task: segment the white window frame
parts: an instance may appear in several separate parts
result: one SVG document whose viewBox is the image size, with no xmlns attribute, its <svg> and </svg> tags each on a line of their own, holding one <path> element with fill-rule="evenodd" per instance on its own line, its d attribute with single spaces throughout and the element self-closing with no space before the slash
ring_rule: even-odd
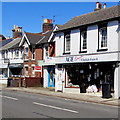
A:
<svg viewBox="0 0 120 120">
<path fill-rule="evenodd" d="M 108 46 L 107 41 L 108 43 L 107 36 L 107 26 L 103 27 L 100 27 L 99 30 L 99 49 L 107 49 L 107 44 Z M 102 33 L 103 30 L 106 30 L 106 34 L 104 36 Z M 103 46 L 102 44 L 103 41 Z"/>
<path fill-rule="evenodd" d="M 65 41 L 64 42 L 65 46 L 64 44 L 64 49 L 65 53 L 69 53 L 71 50 L 71 41 L 70 32 L 66 32 L 68 33 L 65 33 L 64 38 Z M 69 42 L 69 46 L 68 44 Z"/>
<path fill-rule="evenodd" d="M 28 60 L 29 56 L 29 47 L 25 47 L 25 53 L 24 51 L 25 55 L 25 60 Z M 26 52 L 26 49 L 28 49 L 28 52 Z"/>
<path fill-rule="evenodd" d="M 35 48 L 32 48 L 32 60 L 35 60 L 36 56 L 35 52 Z M 33 58 L 33 56 L 34 56 L 34 57 Z"/>
<path fill-rule="evenodd" d="M 85 31 L 81 31 L 81 37 L 80 35 L 81 39 L 81 51 L 87 51 L 87 30 L 83 30 Z M 86 32 L 86 38 L 85 38 L 84 34 L 85 35 Z M 84 46 L 86 43 L 85 49 Z M 85 43 L 84 45 L 84 41 Z"/>
</svg>

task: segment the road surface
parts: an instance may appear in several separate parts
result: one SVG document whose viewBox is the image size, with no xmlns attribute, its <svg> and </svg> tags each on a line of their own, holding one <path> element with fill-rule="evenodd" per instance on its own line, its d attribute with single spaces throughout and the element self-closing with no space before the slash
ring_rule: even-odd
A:
<svg viewBox="0 0 120 120">
<path fill-rule="evenodd" d="M 51 119 L 56 118 L 118 118 L 118 107 L 116 106 L 103 105 L 92 103 L 83 102 L 75 100 L 73 100 L 62 98 L 52 96 L 40 95 L 42 94 L 27 93 L 18 91 L 4 90 L 0 96 L 2 99 L 2 118 L 53 118 Z M 115 119 L 110 119 L 113 120 Z"/>
</svg>

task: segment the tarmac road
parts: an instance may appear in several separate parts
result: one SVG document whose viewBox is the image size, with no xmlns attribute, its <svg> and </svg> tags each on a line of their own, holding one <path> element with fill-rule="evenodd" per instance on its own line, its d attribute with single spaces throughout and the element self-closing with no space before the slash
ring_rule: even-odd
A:
<svg viewBox="0 0 120 120">
<path fill-rule="evenodd" d="M 118 118 L 118 108 L 117 106 L 113 106 L 91 103 L 84 102 L 62 98 L 57 97 L 53 96 L 49 96 L 38 94 L 21 92 L 19 91 L 15 91 L 3 90 L 2 93 L 2 102 L 2 118 L 53 118 L 51 119 L 58 118 Z M 115 119 L 110 119 L 113 120 Z"/>
</svg>

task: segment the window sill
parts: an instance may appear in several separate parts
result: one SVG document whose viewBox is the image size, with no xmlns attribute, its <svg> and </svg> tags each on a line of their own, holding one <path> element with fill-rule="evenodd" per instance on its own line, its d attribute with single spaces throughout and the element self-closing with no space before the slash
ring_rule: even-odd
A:
<svg viewBox="0 0 120 120">
<path fill-rule="evenodd" d="M 98 49 L 97 52 L 105 51 L 109 50 L 107 48 L 105 49 Z"/>
<path fill-rule="evenodd" d="M 87 53 L 87 51 L 79 51 L 79 53 Z"/>
<path fill-rule="evenodd" d="M 70 52 L 67 52 L 65 53 L 62 54 L 65 55 L 72 53 Z"/>
</svg>

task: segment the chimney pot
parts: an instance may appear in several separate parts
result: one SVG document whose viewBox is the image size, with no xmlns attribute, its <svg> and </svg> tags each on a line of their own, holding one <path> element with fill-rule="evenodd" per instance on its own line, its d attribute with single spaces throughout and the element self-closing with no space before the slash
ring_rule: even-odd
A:
<svg viewBox="0 0 120 120">
<path fill-rule="evenodd" d="M 49 30 L 52 30 L 53 28 L 52 19 L 44 19 L 44 22 L 42 28 L 43 26 L 43 31 L 44 33 Z"/>
<path fill-rule="evenodd" d="M 102 5 L 100 2 L 96 2 L 96 9 L 93 10 L 95 11 L 100 10 Z"/>
<path fill-rule="evenodd" d="M 16 25 L 14 25 L 14 29 L 12 30 L 13 34 L 13 38 L 22 37 L 22 27 L 20 27 Z"/>
<path fill-rule="evenodd" d="M 106 9 L 106 3 L 104 3 L 103 8 Z"/>
</svg>

